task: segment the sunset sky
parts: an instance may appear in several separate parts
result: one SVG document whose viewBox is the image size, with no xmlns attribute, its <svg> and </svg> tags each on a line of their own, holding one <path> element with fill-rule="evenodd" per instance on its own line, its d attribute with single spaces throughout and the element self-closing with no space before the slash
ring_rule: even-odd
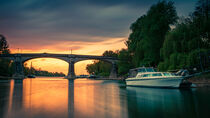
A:
<svg viewBox="0 0 210 118">
<path fill-rule="evenodd" d="M 12 53 L 41 53 L 45 52 L 50 53 L 70 53 L 70 49 L 73 49 L 73 54 L 96 55 L 101 55 L 106 50 L 115 50 L 125 48 L 124 42 L 126 41 L 130 32 L 129 27 L 136 19 L 147 12 L 151 5 L 156 3 L 160 0 L 0 0 L 0 34 L 3 34 L 7 39 Z M 36 59 L 32 60 L 34 67 L 53 72 L 62 72 L 67 73 L 68 64 L 67 63 L 57 59 L 51 59 Z M 179 16 L 188 16 L 192 12 L 193 12 L 196 0 L 172 0 L 175 4 L 176 9 Z M 77 74 L 87 74 L 85 68 L 88 63 L 92 63 L 92 60 L 77 62 L 75 69 Z"/>
</svg>

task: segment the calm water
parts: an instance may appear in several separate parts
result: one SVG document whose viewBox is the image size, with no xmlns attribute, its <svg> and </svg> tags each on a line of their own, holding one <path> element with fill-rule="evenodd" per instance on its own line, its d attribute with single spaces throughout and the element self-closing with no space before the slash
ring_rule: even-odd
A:
<svg viewBox="0 0 210 118">
<path fill-rule="evenodd" d="M 93 117 L 98 118 L 110 117 L 117 118 L 152 118 L 156 117 L 163 118 L 210 118 L 210 90 L 202 89 L 178 90 L 180 89 L 159 89 L 149 88 L 127 87 L 126 88 L 125 83 L 118 81 L 109 81 L 81 79 L 73 80 L 69 80 L 58 78 L 38 78 L 34 79 L 14 80 L 0 81 L 0 118 L 40 118 L 44 117 L 49 118 L 64 118 L 68 117 L 83 118 L 89 118 Z"/>
</svg>

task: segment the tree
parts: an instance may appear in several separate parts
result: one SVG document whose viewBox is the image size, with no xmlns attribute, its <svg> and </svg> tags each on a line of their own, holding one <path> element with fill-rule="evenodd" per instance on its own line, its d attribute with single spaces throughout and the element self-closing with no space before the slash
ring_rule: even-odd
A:
<svg viewBox="0 0 210 118">
<path fill-rule="evenodd" d="M 106 51 L 101 55 L 104 56 L 113 57 L 117 57 L 118 56 L 117 52 L 113 52 L 112 50 L 108 50 Z"/>
<path fill-rule="evenodd" d="M 173 69 L 190 68 L 194 67 L 202 69 L 204 68 L 202 67 L 207 68 L 208 65 L 209 67 L 208 61 L 209 60 L 204 58 L 208 57 L 210 47 L 209 38 L 210 26 L 210 22 L 208 19 L 209 12 L 208 9 L 210 7 L 208 1 L 204 0 L 199 0 L 197 4 L 196 3 L 196 8 L 191 17 L 184 20 L 184 22 L 179 22 L 174 29 L 166 34 L 165 39 L 163 43 L 163 47 L 161 49 L 161 59 L 162 59 L 158 66 L 159 70 L 169 70 Z M 201 58 L 201 54 L 203 55 Z"/>
<path fill-rule="evenodd" d="M 119 58 L 118 65 L 118 73 L 121 75 L 126 75 L 129 71 L 130 68 L 132 68 L 131 57 L 131 56 L 127 49 L 123 49 L 119 51 L 118 60 Z"/>
<path fill-rule="evenodd" d="M 193 14 L 195 17 L 200 18 L 204 17 L 204 18 L 208 19 L 210 14 L 209 10 L 210 12 L 210 4 L 209 0 L 198 0 L 197 4 L 196 5 L 195 10 Z"/>
<path fill-rule="evenodd" d="M 159 63 L 160 59 L 160 49 L 162 46 L 164 39 L 165 35 L 170 29 L 170 25 L 172 25 L 176 22 L 177 18 L 176 9 L 175 11 L 174 3 L 172 2 L 161 1 L 154 5 L 153 4 L 145 16 L 144 15 L 137 19 L 137 21 L 132 24 L 130 28 L 132 32 L 129 36 L 128 40 L 126 43 L 129 53 L 133 56 L 132 61 L 133 65 L 136 67 L 144 65 L 156 66 Z"/>
<path fill-rule="evenodd" d="M 193 13 L 193 22 L 196 27 L 197 29 L 198 27 L 198 31 L 197 33 L 204 42 L 205 40 L 206 45 L 210 47 L 210 42 L 209 38 L 210 32 L 210 22 L 209 18 L 210 14 L 210 4 L 209 0 L 198 0 L 197 4 L 196 5 L 195 11 Z"/>
<path fill-rule="evenodd" d="M 4 54 L 9 53 L 9 49 L 8 48 L 9 46 L 7 42 L 5 37 L 4 36 L 0 34 L 0 54 Z"/>
<path fill-rule="evenodd" d="M 103 76 L 109 76 L 111 68 L 112 68 L 112 64 L 108 62 L 102 61 L 94 61 L 94 63 L 92 64 L 88 64 L 86 68 L 87 72 L 90 74 L 98 75 Z M 113 57 L 117 57 L 118 56 L 118 52 L 116 52 L 118 51 L 114 52 L 110 50 L 105 51 L 102 55 L 103 56 Z"/>
<path fill-rule="evenodd" d="M 0 59 L 0 75 L 5 76 L 11 76 L 13 71 L 12 70 L 12 65 L 13 65 L 11 61 L 6 59 Z M 9 49 L 7 48 L 9 47 L 5 37 L 2 35 L 0 35 L 0 54 L 6 54 L 10 53 Z"/>
</svg>

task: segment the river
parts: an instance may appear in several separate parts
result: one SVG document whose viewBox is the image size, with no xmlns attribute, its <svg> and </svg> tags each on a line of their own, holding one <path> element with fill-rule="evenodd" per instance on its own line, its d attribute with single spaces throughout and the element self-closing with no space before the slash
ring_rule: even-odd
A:
<svg viewBox="0 0 210 118">
<path fill-rule="evenodd" d="M 130 87 L 126 87 L 125 83 L 121 81 L 107 80 L 98 80 L 82 79 L 70 80 L 59 78 L 43 77 L 33 79 L 15 80 L 0 80 L 0 118 L 68 118 L 66 117 L 76 118 L 149 118 L 210 118 L 210 89 L 186 89 L 182 90 L 178 89 L 166 89 L 150 88 Z"/>
</svg>

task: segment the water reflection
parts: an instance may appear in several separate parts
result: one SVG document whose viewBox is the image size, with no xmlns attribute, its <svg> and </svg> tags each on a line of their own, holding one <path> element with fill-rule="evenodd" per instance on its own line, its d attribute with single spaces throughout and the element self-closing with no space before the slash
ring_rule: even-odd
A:
<svg viewBox="0 0 210 118">
<path fill-rule="evenodd" d="M 117 83 L 115 83 L 112 81 L 100 81 L 88 80 L 82 79 L 84 80 L 76 80 L 74 83 L 74 90 L 75 94 L 74 95 L 74 109 L 76 114 L 73 116 L 78 117 L 118 117 L 122 118 L 123 117 L 127 117 L 127 110 L 125 105 L 128 105 L 126 104 L 121 104 L 123 103 L 120 95 L 120 89 L 117 85 Z"/>
<path fill-rule="evenodd" d="M 0 118 L 2 118 L 4 114 L 4 113 L 8 112 L 9 105 L 10 105 L 8 100 L 10 100 L 9 96 L 10 96 L 9 92 L 10 94 L 10 88 L 9 84 L 6 84 L 10 82 L 11 81 L 2 81 L 1 79 L 0 84 Z M 10 108 L 11 110 L 11 107 Z"/>
<path fill-rule="evenodd" d="M 202 118 L 210 116 L 209 112 L 203 112 L 204 109 L 209 109 L 210 107 L 210 103 L 208 99 L 210 98 L 209 90 L 205 90 L 205 94 L 197 95 L 203 90 L 196 90 L 190 89 L 186 90 L 172 89 L 165 89 L 149 88 L 145 88 L 127 87 L 128 104 L 128 109 L 129 117 L 140 117 L 145 118 L 143 117 L 150 118 L 158 117 L 165 118 L 169 118 L 167 117 L 174 118 L 184 118 L 189 117 L 194 118 L 198 118 L 202 117 Z M 206 101 L 206 105 L 198 105 L 203 101 L 197 100 L 201 98 L 205 101 Z"/>
<path fill-rule="evenodd" d="M 190 90 L 168 89 L 158 89 L 146 88 L 130 87 L 126 87 L 125 84 L 117 81 L 109 81 L 81 79 L 74 80 L 70 80 L 58 78 L 38 78 L 34 79 L 14 80 L 0 81 L 0 117 L 3 118 L 43 118 L 41 117 L 58 118 L 73 117 L 78 118 L 83 117 L 87 118 L 96 117 L 102 117 L 100 118 L 109 117 L 123 118 L 132 117 L 161 117 L 165 118 L 172 117 L 176 118 L 193 117 L 191 118 L 209 117 L 210 101 L 209 103 L 210 94 L 210 90 L 206 89 L 204 90 L 200 89 Z"/>
</svg>

